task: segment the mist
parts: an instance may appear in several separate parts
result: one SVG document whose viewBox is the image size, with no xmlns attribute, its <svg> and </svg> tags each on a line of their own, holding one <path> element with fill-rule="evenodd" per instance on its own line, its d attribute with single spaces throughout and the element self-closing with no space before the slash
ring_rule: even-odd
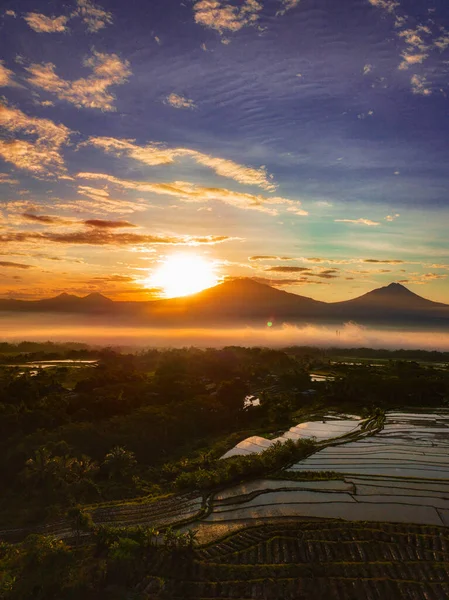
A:
<svg viewBox="0 0 449 600">
<path fill-rule="evenodd" d="M 14 342 L 29 341 L 80 342 L 99 346 L 170 347 L 195 346 L 200 347 L 220 347 L 229 345 L 281 347 L 291 345 L 308 345 L 322 347 L 362 347 L 396 349 L 417 349 L 449 351 L 449 330 L 397 329 L 383 329 L 365 326 L 352 322 L 341 325 L 318 325 L 314 324 L 288 325 L 277 327 L 194 328 L 187 329 L 138 327 L 124 324 L 111 325 L 110 320 L 94 317 L 89 318 L 70 315 L 21 315 L 11 313 L 0 318 L 0 341 Z"/>
</svg>

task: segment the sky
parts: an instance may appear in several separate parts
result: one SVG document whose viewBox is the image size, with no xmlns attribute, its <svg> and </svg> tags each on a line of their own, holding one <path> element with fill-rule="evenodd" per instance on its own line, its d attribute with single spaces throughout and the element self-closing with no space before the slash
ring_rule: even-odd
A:
<svg viewBox="0 0 449 600">
<path fill-rule="evenodd" d="M 2 0 L 0 18 L 0 297 L 35 299 L 66 292 L 83 295 L 98 291 L 116 300 L 148 300 L 162 295 L 153 280 L 163 264 L 174 256 L 201 258 L 215 270 L 217 281 L 235 277 L 252 277 L 287 291 L 327 301 L 346 300 L 396 280 L 425 297 L 449 303 L 449 248 L 447 230 L 449 219 L 449 108 L 449 5 L 443 0 L 143 0 L 120 2 Z"/>
</svg>

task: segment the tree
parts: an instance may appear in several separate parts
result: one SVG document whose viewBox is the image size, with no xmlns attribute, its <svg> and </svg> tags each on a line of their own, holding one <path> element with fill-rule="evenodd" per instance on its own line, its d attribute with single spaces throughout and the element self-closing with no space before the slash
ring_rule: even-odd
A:
<svg viewBox="0 0 449 600">
<path fill-rule="evenodd" d="M 73 507 L 68 510 L 67 514 L 71 527 L 75 534 L 76 541 L 76 545 L 79 545 L 79 543 L 82 533 L 90 531 L 93 529 L 94 525 L 91 515 L 80 507 L 79 505 Z"/>
<path fill-rule="evenodd" d="M 118 446 L 114 446 L 111 450 L 105 457 L 103 464 L 106 468 L 109 474 L 109 477 L 115 479 L 122 479 L 128 477 L 133 468 L 137 463 L 134 453 L 125 449 L 124 447 Z"/>
</svg>

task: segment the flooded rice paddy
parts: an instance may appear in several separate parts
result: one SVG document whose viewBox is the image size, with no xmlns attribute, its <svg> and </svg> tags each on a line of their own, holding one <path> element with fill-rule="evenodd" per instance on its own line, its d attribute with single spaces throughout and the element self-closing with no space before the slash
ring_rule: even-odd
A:
<svg viewBox="0 0 449 600">
<path fill-rule="evenodd" d="M 436 411 L 388 412 L 383 430 L 371 436 L 349 437 L 347 442 L 339 437 L 359 431 L 360 421 L 348 419 L 332 420 L 330 416 L 322 421 L 303 423 L 286 432 L 279 440 L 292 436 L 316 437 L 319 441 L 330 441 L 316 453 L 284 470 L 285 479 L 261 479 L 231 487 L 215 495 L 210 512 L 201 525 L 244 523 L 282 518 L 335 518 L 350 520 L 408 523 L 449 526 L 449 408 Z M 249 437 L 224 456 L 263 450 L 275 441 Z M 291 474 L 304 474 L 305 479 L 324 471 L 334 472 L 335 479 L 294 481 L 290 480 Z"/>
<path fill-rule="evenodd" d="M 320 421 L 312 421 L 299 424 L 291 428 L 280 436 L 273 439 L 268 439 L 257 436 L 250 437 L 240 442 L 233 448 L 223 455 L 222 459 L 235 456 L 262 452 L 277 442 L 283 443 L 289 439 L 295 440 L 302 439 L 314 439 L 320 442 L 337 438 L 356 432 L 359 428 L 361 424 L 360 418 L 356 416 L 351 416 L 351 418 L 344 418 L 331 415 L 322 418 Z"/>
</svg>

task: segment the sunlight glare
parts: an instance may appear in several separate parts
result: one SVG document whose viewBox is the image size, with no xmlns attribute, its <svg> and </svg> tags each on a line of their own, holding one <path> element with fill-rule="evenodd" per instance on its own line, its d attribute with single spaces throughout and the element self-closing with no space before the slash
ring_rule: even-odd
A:
<svg viewBox="0 0 449 600">
<path fill-rule="evenodd" d="M 183 254 L 178 254 L 168 257 L 152 276 L 148 280 L 151 286 L 159 287 L 163 289 L 165 297 L 169 298 L 190 295 L 201 291 L 218 283 L 218 279 L 215 270 L 214 264 L 197 255 Z"/>
</svg>

